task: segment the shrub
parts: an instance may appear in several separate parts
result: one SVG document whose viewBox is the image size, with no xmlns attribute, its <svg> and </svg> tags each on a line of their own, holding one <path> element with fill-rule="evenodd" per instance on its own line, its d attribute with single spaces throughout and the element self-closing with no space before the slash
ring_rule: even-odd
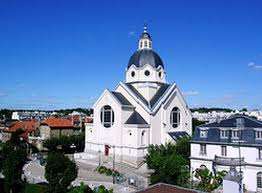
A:
<svg viewBox="0 0 262 193">
<path fill-rule="evenodd" d="M 111 176 L 113 173 L 111 169 L 107 168 L 106 170 L 106 174 L 107 176 Z"/>
</svg>

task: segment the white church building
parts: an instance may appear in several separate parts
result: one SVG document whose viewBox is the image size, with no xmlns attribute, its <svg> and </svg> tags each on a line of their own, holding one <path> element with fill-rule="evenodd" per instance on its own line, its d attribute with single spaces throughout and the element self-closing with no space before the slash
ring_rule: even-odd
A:
<svg viewBox="0 0 262 193">
<path fill-rule="evenodd" d="M 146 155 L 149 144 L 164 144 L 168 142 L 173 141 L 185 135 L 191 135 L 192 129 L 192 115 L 178 87 L 175 83 L 169 85 L 166 81 L 166 72 L 161 58 L 152 48 L 152 39 L 145 26 L 138 43 L 138 49 L 130 58 L 126 70 L 126 76 L 125 81 L 121 81 L 116 87 L 114 91 L 106 89 L 97 100 L 93 106 L 94 112 L 94 120 L 92 124 L 86 124 L 85 154 L 95 156 L 102 154 L 105 156 L 114 156 L 116 161 L 129 164 L 136 167 L 143 163 L 144 156 Z"/>
</svg>

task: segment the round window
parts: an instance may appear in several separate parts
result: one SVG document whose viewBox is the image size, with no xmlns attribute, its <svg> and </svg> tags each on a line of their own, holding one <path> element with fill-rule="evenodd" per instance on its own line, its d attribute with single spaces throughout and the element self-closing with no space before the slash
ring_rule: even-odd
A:
<svg viewBox="0 0 262 193">
<path fill-rule="evenodd" d="M 133 70 L 131 73 L 132 78 L 133 77 L 135 76 L 135 72 Z"/>
<path fill-rule="evenodd" d="M 147 70 L 144 72 L 145 76 L 149 76 L 150 74 L 151 73 Z"/>
</svg>

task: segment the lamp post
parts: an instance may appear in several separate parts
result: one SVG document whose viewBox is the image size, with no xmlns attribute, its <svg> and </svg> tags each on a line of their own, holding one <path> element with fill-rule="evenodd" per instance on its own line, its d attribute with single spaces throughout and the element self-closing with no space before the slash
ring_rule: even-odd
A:
<svg viewBox="0 0 262 193">
<path fill-rule="evenodd" d="M 100 154 L 101 153 L 100 148 L 98 152 L 99 156 L 99 167 L 101 165 L 101 161 Z"/>
<path fill-rule="evenodd" d="M 112 174 L 113 178 L 113 184 L 115 184 L 115 145 L 113 145 L 113 176 Z"/>
<path fill-rule="evenodd" d="M 76 145 L 74 143 L 69 147 L 72 149 L 73 149 L 73 158 L 74 160 L 74 156 Z"/>
</svg>

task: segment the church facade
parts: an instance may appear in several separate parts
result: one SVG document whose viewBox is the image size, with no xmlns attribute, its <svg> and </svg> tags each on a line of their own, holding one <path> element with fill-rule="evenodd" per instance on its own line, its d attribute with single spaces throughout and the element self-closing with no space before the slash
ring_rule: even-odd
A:
<svg viewBox="0 0 262 193">
<path fill-rule="evenodd" d="M 85 154 L 96 156 L 101 153 L 105 156 L 113 156 L 116 161 L 126 163 L 135 166 L 139 166 L 143 161 L 144 156 L 146 155 L 149 144 L 163 144 L 174 141 L 183 136 L 187 135 L 191 135 L 192 129 L 192 115 L 178 87 L 175 83 L 169 85 L 166 81 L 166 74 L 163 62 L 159 55 L 152 49 L 152 39 L 145 26 L 138 43 L 138 49 L 130 58 L 126 70 L 126 77 L 125 81 L 121 81 L 113 91 L 105 90 L 93 106 L 94 112 L 94 120 L 92 124 L 86 124 Z"/>
</svg>

